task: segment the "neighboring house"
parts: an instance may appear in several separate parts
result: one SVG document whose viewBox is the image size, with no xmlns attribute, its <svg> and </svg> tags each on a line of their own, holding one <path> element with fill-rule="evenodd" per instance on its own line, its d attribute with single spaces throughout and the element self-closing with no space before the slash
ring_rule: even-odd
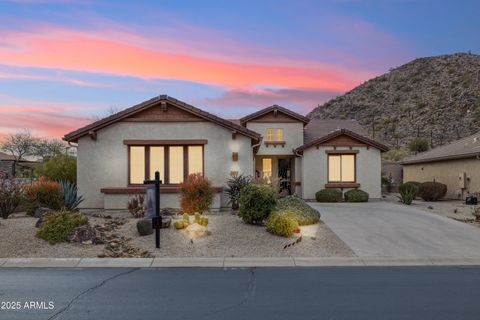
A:
<svg viewBox="0 0 480 320">
<path fill-rule="evenodd" d="M 282 107 L 274 105 L 238 120 L 226 120 L 170 97 L 161 95 L 65 135 L 64 140 L 77 144 L 78 178 L 79 193 L 86 196 L 81 208 L 125 209 L 129 195 L 144 192 L 143 180 L 153 178 L 154 171 L 159 171 L 163 182 L 161 189 L 161 207 L 178 207 L 178 185 L 191 173 L 200 173 L 209 178 L 215 188 L 214 209 L 228 206 L 228 199 L 222 191 L 227 179 L 234 175 L 241 174 L 280 180 L 280 188 L 286 193 L 296 193 L 306 199 L 314 199 L 316 190 L 337 187 L 344 189 L 359 187 L 368 192 L 372 198 L 381 198 L 380 172 L 381 152 L 388 150 L 385 146 L 368 138 L 364 130 L 354 121 L 312 120 Z"/>
<path fill-rule="evenodd" d="M 13 175 L 14 172 L 15 158 L 14 156 L 1 152 L 0 153 L 0 177 L 4 177 L 5 176 L 9 177 Z"/>
<path fill-rule="evenodd" d="M 443 183 L 447 185 L 447 198 L 456 199 L 463 199 L 470 193 L 476 193 L 480 192 L 480 133 L 477 133 L 446 145 L 435 148 L 431 150 L 408 158 L 401 162 L 403 166 L 404 181 L 416 181 L 420 182 L 431 181 L 435 181 Z"/>
</svg>

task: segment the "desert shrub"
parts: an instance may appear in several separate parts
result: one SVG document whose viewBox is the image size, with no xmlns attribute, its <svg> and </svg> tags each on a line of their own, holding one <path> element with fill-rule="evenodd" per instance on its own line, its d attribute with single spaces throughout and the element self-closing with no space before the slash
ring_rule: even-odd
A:
<svg viewBox="0 0 480 320">
<path fill-rule="evenodd" d="M 43 223 L 41 229 L 37 232 L 37 236 L 47 241 L 51 244 L 54 244 L 62 242 L 66 242 L 68 238 L 73 232 L 77 227 L 88 224 L 88 218 L 82 214 L 78 213 L 74 213 L 64 210 L 57 212 L 46 214 L 43 219 Z"/>
<path fill-rule="evenodd" d="M 229 204 L 231 204 L 233 210 L 238 210 L 239 208 L 239 199 L 241 190 L 246 186 L 252 182 L 252 178 L 249 176 L 239 175 L 229 179 L 227 182 L 227 187 L 224 192 L 226 193 L 229 198 Z"/>
<path fill-rule="evenodd" d="M 366 192 L 360 189 L 352 189 L 344 193 L 345 201 L 350 202 L 368 202 L 369 196 L 370 195 Z"/>
<path fill-rule="evenodd" d="M 137 195 L 134 195 L 129 199 L 127 207 L 129 212 L 133 217 L 137 218 L 141 218 L 145 217 L 146 209 L 145 199 L 145 195 L 139 194 L 135 194 Z"/>
<path fill-rule="evenodd" d="M 23 187 L 19 182 L 12 179 L 0 179 L 0 214 L 3 219 L 7 219 L 10 214 L 14 212 L 21 202 L 23 198 Z"/>
<path fill-rule="evenodd" d="M 299 225 L 310 225 L 319 222 L 320 218 L 320 213 L 316 210 L 310 206 L 302 199 L 295 195 L 290 195 L 278 200 L 276 208 L 277 211 L 282 211 L 286 210 L 292 212 Z"/>
<path fill-rule="evenodd" d="M 315 195 L 317 202 L 340 202 L 342 199 L 342 195 L 343 197 L 342 191 L 339 189 L 334 188 L 331 188 L 327 189 L 323 189 L 317 192 Z"/>
<path fill-rule="evenodd" d="M 281 211 L 275 211 L 271 213 L 267 220 L 267 231 L 275 235 L 286 237 L 288 237 L 292 235 L 299 230 L 299 224 L 295 218 L 295 213 L 291 211 L 287 210 L 283 210 Z"/>
<path fill-rule="evenodd" d="M 61 181 L 60 184 L 62 189 L 64 202 L 63 206 L 68 210 L 72 211 L 76 211 L 78 210 L 78 206 L 84 201 L 84 199 L 83 195 L 78 196 L 78 188 L 76 184 L 69 181 Z"/>
<path fill-rule="evenodd" d="M 261 224 L 265 220 L 275 207 L 277 202 L 276 200 L 277 192 L 269 186 L 258 184 L 251 184 L 242 189 L 239 201 L 240 206 L 239 215 L 243 220 L 245 222 L 251 224 Z"/>
<path fill-rule="evenodd" d="M 418 195 L 425 201 L 436 201 L 442 198 L 446 195 L 447 190 L 447 186 L 444 184 L 437 182 L 432 182 L 425 182 L 420 184 L 419 187 Z"/>
<path fill-rule="evenodd" d="M 410 205 L 415 198 L 418 192 L 419 188 L 415 184 L 411 183 L 404 183 L 399 186 L 399 191 L 400 195 L 399 198 L 403 204 Z"/>
<path fill-rule="evenodd" d="M 36 173 L 38 176 L 42 176 L 49 180 L 56 181 L 68 181 L 72 183 L 77 183 L 77 162 L 75 157 L 69 155 L 61 154 L 62 155 L 57 155 L 50 158 L 44 163 L 36 169 Z"/>
<path fill-rule="evenodd" d="M 196 212 L 203 213 L 210 210 L 213 200 L 214 194 L 214 190 L 209 180 L 200 174 L 190 174 L 185 182 L 180 185 L 180 189 L 181 207 L 184 212 L 192 214 Z"/>
<path fill-rule="evenodd" d="M 387 192 L 390 193 L 392 192 L 392 188 L 393 184 L 392 181 L 392 177 L 390 176 L 382 176 L 381 179 L 381 185 L 385 187 Z"/>
<path fill-rule="evenodd" d="M 382 159 L 385 160 L 390 161 L 394 161 L 396 162 L 401 160 L 407 156 L 408 156 L 409 152 L 406 150 L 402 148 L 393 148 L 388 151 L 383 153 L 382 155 Z"/>
<path fill-rule="evenodd" d="M 33 215 L 36 209 L 40 207 L 46 207 L 55 210 L 59 210 L 63 205 L 64 201 L 62 191 L 58 182 L 50 181 L 43 177 L 40 177 L 39 180 L 34 182 L 30 185 L 25 187 L 25 203 L 28 215 Z"/>
<path fill-rule="evenodd" d="M 182 220 L 178 220 L 174 222 L 174 225 L 175 229 L 182 229 L 188 227 L 189 223 L 184 219 L 180 219 Z"/>
<path fill-rule="evenodd" d="M 430 147 L 429 142 L 427 139 L 423 138 L 415 138 L 410 141 L 408 146 L 410 151 L 413 152 L 423 152 L 428 151 Z"/>
<path fill-rule="evenodd" d="M 412 185 L 416 190 L 415 197 L 418 195 L 420 183 L 415 181 L 407 181 L 399 186 L 399 193 L 405 192 L 408 190 L 412 189 Z"/>
</svg>

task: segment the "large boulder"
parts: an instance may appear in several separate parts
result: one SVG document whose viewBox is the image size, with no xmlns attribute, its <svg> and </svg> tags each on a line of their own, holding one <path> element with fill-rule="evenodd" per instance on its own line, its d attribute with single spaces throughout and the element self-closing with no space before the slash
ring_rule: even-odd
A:
<svg viewBox="0 0 480 320">
<path fill-rule="evenodd" d="M 102 244 L 104 243 L 102 239 L 101 240 L 101 235 L 99 231 L 95 228 L 89 225 L 82 225 L 84 226 L 77 227 L 69 238 L 69 242 L 77 243 L 90 244 Z"/>
<path fill-rule="evenodd" d="M 152 222 L 152 220 L 148 219 L 142 219 L 137 222 L 137 230 L 140 235 L 140 236 L 144 236 L 149 235 L 153 233 Z"/>
<path fill-rule="evenodd" d="M 190 239 L 195 239 L 209 235 L 208 234 L 208 228 L 197 223 L 193 223 L 184 229 L 184 234 Z"/>
</svg>

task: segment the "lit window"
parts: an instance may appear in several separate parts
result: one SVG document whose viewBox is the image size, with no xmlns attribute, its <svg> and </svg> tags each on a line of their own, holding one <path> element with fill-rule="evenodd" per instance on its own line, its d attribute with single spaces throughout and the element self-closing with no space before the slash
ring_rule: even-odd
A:
<svg viewBox="0 0 480 320">
<path fill-rule="evenodd" d="M 276 131 L 276 141 L 283 141 L 283 129 L 281 128 L 277 128 Z"/>
<path fill-rule="evenodd" d="M 272 159 L 270 158 L 263 158 L 262 161 L 262 169 L 263 177 L 266 178 L 270 178 L 272 174 Z"/>
<path fill-rule="evenodd" d="M 184 178 L 184 159 L 183 154 L 184 148 L 181 146 L 169 147 L 169 183 L 175 184 L 183 182 Z"/>
<path fill-rule="evenodd" d="M 176 184 L 181 183 L 186 179 L 188 174 L 199 173 L 203 175 L 203 146 L 129 146 L 129 162 L 130 184 L 143 184 L 145 179 L 154 179 L 156 170 L 160 173 L 160 178 L 163 184 Z M 184 155 L 188 156 L 188 162 L 184 161 Z"/>
<path fill-rule="evenodd" d="M 328 155 L 328 182 L 355 182 L 355 155 L 349 154 L 343 155 Z"/>
<path fill-rule="evenodd" d="M 274 129 L 272 128 L 268 128 L 266 132 L 266 137 L 267 141 L 274 141 Z"/>
<path fill-rule="evenodd" d="M 203 174 L 203 147 L 201 146 L 189 146 L 188 149 L 188 172 L 189 174 L 198 173 Z"/>
<path fill-rule="evenodd" d="M 135 184 L 141 184 L 144 182 L 145 174 L 145 147 L 139 146 L 130 147 L 130 183 Z"/>
<path fill-rule="evenodd" d="M 159 170 L 160 176 L 160 181 L 161 179 L 164 183 L 165 182 L 165 178 L 164 174 L 165 174 L 164 168 L 165 158 L 164 160 L 165 152 L 165 148 L 162 146 L 158 147 L 154 146 L 156 147 L 150 147 L 150 179 L 154 179 L 155 177 L 155 172 Z"/>
</svg>

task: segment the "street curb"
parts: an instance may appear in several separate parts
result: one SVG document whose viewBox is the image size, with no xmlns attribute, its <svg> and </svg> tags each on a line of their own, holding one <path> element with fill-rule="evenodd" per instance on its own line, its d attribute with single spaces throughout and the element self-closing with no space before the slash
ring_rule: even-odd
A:
<svg viewBox="0 0 480 320">
<path fill-rule="evenodd" d="M 258 257 L 200 257 L 196 258 L 182 257 L 157 257 L 155 258 L 0 258 L 0 269 L 5 268 L 189 268 L 193 267 L 212 268 L 237 268 L 260 267 L 293 267 L 297 268 L 308 267 L 390 267 L 413 266 L 480 266 L 480 258 L 460 258 L 456 259 L 446 258 L 400 258 L 378 257 Z"/>
</svg>

